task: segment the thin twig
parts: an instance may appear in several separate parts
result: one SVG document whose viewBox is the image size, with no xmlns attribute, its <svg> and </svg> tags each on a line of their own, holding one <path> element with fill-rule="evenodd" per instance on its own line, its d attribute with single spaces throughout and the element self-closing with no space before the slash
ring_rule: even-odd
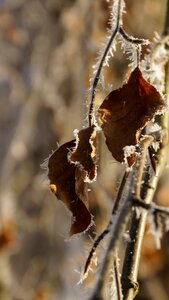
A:
<svg viewBox="0 0 169 300">
<path fill-rule="evenodd" d="M 106 46 L 98 66 L 96 73 L 92 82 L 91 93 L 91 97 L 89 111 L 89 116 L 88 114 L 89 120 L 89 126 L 91 126 L 93 122 L 93 112 L 95 95 L 97 86 L 99 81 L 100 75 L 101 72 L 104 64 L 104 62 L 112 44 L 113 43 L 118 32 L 120 33 L 125 40 L 133 44 L 140 45 L 148 45 L 149 41 L 144 39 L 135 38 L 127 34 L 120 25 L 121 21 L 121 20 L 122 0 L 119 0 L 118 3 L 117 16 L 116 25 L 114 29 L 113 27 L 113 31 Z"/>
<path fill-rule="evenodd" d="M 103 67 L 104 62 L 111 46 L 119 30 L 120 24 L 121 8 L 122 2 L 123 1 L 119 0 L 118 3 L 117 20 L 115 29 L 113 29 L 113 32 L 107 44 L 102 56 L 96 73 L 93 80 L 91 90 L 91 98 L 89 112 L 89 126 L 93 125 L 92 124 L 94 101 L 96 90 L 98 83 L 101 71 Z"/>
<path fill-rule="evenodd" d="M 132 297 L 128 299 L 134 299 L 134 298 L 138 291 L 137 275 L 138 271 L 140 257 L 142 241 L 144 234 L 144 220 L 147 213 L 146 210 L 142 212 L 139 219 L 135 210 L 132 214 L 129 233 L 130 239 L 127 246 L 124 259 L 122 274 L 122 282 L 124 298 L 127 297 L 128 293 L 132 293 Z M 137 173 L 134 186 L 134 193 L 135 197 L 140 198 L 143 174 L 144 169 L 148 150 L 148 148 L 152 142 L 152 137 L 148 136 L 141 141 L 141 153 L 137 165 Z"/>
<path fill-rule="evenodd" d="M 122 282 L 124 298 L 126 300 L 133 300 L 138 292 L 138 285 L 137 280 L 141 249 L 145 228 L 146 224 L 148 211 L 144 210 L 141 214 L 139 219 L 135 211 L 133 214 L 131 222 L 130 237 L 130 241 L 126 250 L 125 257 L 122 274 Z M 167 152 L 166 145 L 166 140 L 164 139 L 160 150 L 158 154 L 159 156 L 157 167 L 156 175 L 152 176 L 149 185 L 142 186 L 145 190 L 144 202 L 147 204 L 151 203 L 152 200 L 157 187 L 158 182 L 164 167 Z"/>
<path fill-rule="evenodd" d="M 86 277 L 85 274 L 87 274 L 88 271 L 91 264 L 91 262 L 93 258 L 94 252 L 95 254 L 96 249 L 100 243 L 109 232 L 109 228 L 107 228 L 103 230 L 101 234 L 97 237 L 93 244 L 88 256 L 86 261 L 83 274 L 84 274 L 84 278 Z"/>
<path fill-rule="evenodd" d="M 164 26 L 163 35 L 165 36 L 169 35 L 169 1 L 167 0 L 166 9 L 166 13 L 164 22 Z"/>
<path fill-rule="evenodd" d="M 125 255 L 125 259 L 123 267 L 122 278 L 123 291 L 125 300 L 133 300 L 138 291 L 138 287 L 137 278 L 141 249 L 146 223 L 148 211 L 144 210 L 141 214 L 139 219 L 135 211 L 133 214 L 131 223 L 130 236 L 131 240 L 128 244 Z M 144 190 L 144 198 L 143 200 L 146 205 L 151 205 L 152 200 L 157 187 L 158 182 L 165 165 L 166 157 L 167 153 L 168 135 L 168 115 L 166 114 L 161 117 L 160 124 L 162 128 L 163 134 L 164 134 L 160 150 L 158 152 L 158 158 L 156 172 L 152 177 L 148 185 L 143 184 L 141 189 Z M 168 63 L 165 70 L 165 89 L 164 93 L 168 93 L 169 76 L 168 67 Z M 165 26 L 168 28 L 163 31 L 168 34 L 169 21 L 168 12 L 166 16 Z M 167 2 L 167 11 L 169 11 L 169 0 Z M 162 208 L 163 212 L 164 214 L 164 210 Z M 139 194 L 139 191 L 136 192 Z"/>
<path fill-rule="evenodd" d="M 114 258 L 115 252 L 116 247 L 117 247 L 126 228 L 126 224 L 128 223 L 129 215 L 132 206 L 131 202 L 127 197 L 127 201 L 128 200 L 120 211 L 118 217 L 115 222 L 111 232 L 112 234 L 104 259 L 101 271 L 99 275 L 99 279 L 96 286 L 93 296 L 92 295 L 91 300 L 102 300 L 104 299 L 103 292 L 104 282 L 108 272 L 110 265 L 111 265 Z"/>
<path fill-rule="evenodd" d="M 105 255 L 103 263 L 97 284 L 95 289 L 93 295 L 90 300 L 102 300 L 104 299 L 103 292 L 104 285 L 106 277 L 110 268 L 110 265 L 114 264 L 115 253 L 121 239 L 126 229 L 126 227 L 128 223 L 129 218 L 132 207 L 132 196 L 131 187 L 130 190 L 128 191 L 128 195 L 122 205 L 121 209 L 117 211 L 116 217 L 112 225 L 111 232 L 111 237 Z M 134 178 L 132 178 L 130 188 L 131 186 L 132 187 L 134 182 Z"/>
<path fill-rule="evenodd" d="M 133 203 L 133 206 L 140 207 L 148 211 L 148 212 L 158 214 L 156 213 L 162 214 L 168 216 L 169 216 L 169 208 L 167 207 L 158 205 L 152 202 L 153 203 L 145 203 L 142 199 L 134 198 L 132 199 Z"/>
<path fill-rule="evenodd" d="M 135 196 L 139 198 L 140 198 L 140 195 L 142 183 L 143 173 L 147 156 L 147 151 L 150 146 L 154 140 L 152 136 L 144 136 L 140 142 L 141 154 L 138 160 L 137 165 L 138 165 L 137 174 L 135 182 L 134 191 L 135 189 Z"/>
<path fill-rule="evenodd" d="M 121 210 L 118 210 L 113 223 L 111 227 L 111 236 L 107 250 L 104 259 L 102 267 L 97 284 L 92 297 L 91 300 L 100 300 L 104 299 L 103 292 L 104 284 L 112 261 L 114 266 L 115 253 L 121 239 L 128 223 L 132 207 L 132 200 L 136 196 L 132 194 L 132 189 L 134 182 L 135 168 L 134 168 L 131 185 L 131 188 L 128 193 L 128 197 L 127 197 L 122 205 Z M 128 285 L 124 293 L 128 296 L 124 299 L 134 299 L 135 295 L 138 290 L 137 278 L 140 255 L 142 242 L 144 233 L 148 210 L 144 210 L 141 214 L 140 220 L 138 219 L 135 211 L 134 214 L 135 214 L 133 218 L 134 222 L 134 230 L 130 233 L 133 234 L 133 239 L 132 237 L 134 253 L 132 253 L 133 257 L 130 262 L 127 271 L 129 276 L 125 277 L 126 280 L 129 279 L 130 286 Z M 143 188 L 145 189 L 144 201 L 148 204 L 151 203 L 159 179 L 164 166 L 166 150 L 166 135 L 167 125 L 166 120 L 167 120 L 166 116 L 161 117 L 161 122 L 163 130 L 163 141 L 161 145 L 161 148 L 158 153 L 159 157 L 158 156 L 157 169 L 156 174 L 152 178 L 149 185 L 141 185 L 141 179 L 143 178 L 144 164 L 141 165 L 140 170 L 139 186 L 136 194 L 140 196 Z M 100 75 L 102 69 L 108 52 L 117 34 L 120 30 L 121 35 L 130 42 L 137 45 L 139 40 L 134 39 L 126 34 L 119 26 L 120 22 L 120 15 L 121 1 L 119 1 L 118 12 L 117 24 L 109 40 L 100 62 L 95 76 L 92 84 L 91 95 L 91 100 L 89 112 L 89 125 L 92 124 L 94 101 L 96 90 Z M 107 227 L 99 239 L 99 244 L 102 239 L 108 232 Z M 146 156 L 145 154 L 144 161 L 145 163 Z M 112 223 L 110 221 L 109 225 Z M 134 242 L 134 238 L 136 239 Z"/>
<path fill-rule="evenodd" d="M 139 219 L 135 211 L 133 215 L 131 223 L 130 238 L 131 240 L 128 245 L 125 255 L 125 259 L 123 267 L 122 278 L 123 291 L 125 300 L 133 300 L 138 291 L 138 286 L 137 279 L 139 263 L 142 243 L 145 229 L 148 211 L 144 210 L 141 214 Z M 149 204 L 152 200 L 162 171 L 164 166 L 166 152 L 166 148 L 162 148 L 159 155 L 161 156 L 160 162 L 158 164 L 157 170 L 157 174 L 153 176 L 149 186 L 147 188 L 146 194 L 144 199 L 145 203 Z"/>
<path fill-rule="evenodd" d="M 115 279 L 117 291 L 117 299 L 119 300 L 123 300 L 122 288 L 121 281 L 121 276 L 119 268 L 119 262 L 118 253 L 116 249 L 116 251 L 114 261 L 114 269 Z"/>
<path fill-rule="evenodd" d="M 86 262 L 84 270 L 84 275 L 87 273 L 89 268 L 94 254 L 96 250 L 96 249 L 100 243 L 110 231 L 111 225 L 112 225 L 113 215 L 115 215 L 119 207 L 122 197 L 122 195 L 126 186 L 127 180 L 129 175 L 129 171 L 125 171 L 121 182 L 117 193 L 116 198 L 114 202 L 114 205 L 109 222 L 107 226 L 102 232 L 96 239 L 94 242 L 90 251 L 87 259 Z"/>
<path fill-rule="evenodd" d="M 139 44 L 148 45 L 149 43 L 149 41 L 145 39 L 136 38 L 128 35 L 121 26 L 119 29 L 119 32 L 125 40 L 133 44 L 137 44 L 135 45 Z"/>
<path fill-rule="evenodd" d="M 116 214 L 120 204 L 122 196 L 124 192 L 128 178 L 130 174 L 130 172 L 131 171 L 127 170 L 125 171 L 120 184 L 117 195 L 115 200 L 114 205 L 112 212 L 111 216 L 112 214 L 112 216 Z"/>
</svg>

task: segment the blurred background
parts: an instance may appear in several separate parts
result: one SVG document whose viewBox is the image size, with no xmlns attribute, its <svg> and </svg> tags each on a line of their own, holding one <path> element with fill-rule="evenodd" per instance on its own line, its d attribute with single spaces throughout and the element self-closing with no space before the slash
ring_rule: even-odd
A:
<svg viewBox="0 0 169 300">
<path fill-rule="evenodd" d="M 94 216 L 95 224 L 88 233 L 69 238 L 68 233 L 71 220 L 69 212 L 53 195 L 48 188 L 47 176 L 40 166 L 44 160 L 56 147 L 57 143 L 61 144 L 72 139 L 75 127 L 79 129 L 86 123 L 87 103 L 87 91 L 92 73 L 92 69 L 100 44 L 104 40 L 109 17 L 109 1 L 103 0 L 0 0 L 0 178 L 0 300 L 65 300 L 86 299 L 96 275 L 90 275 L 86 283 L 82 286 L 77 284 L 89 250 L 94 236 L 94 232 L 99 232 L 106 226 L 112 207 L 112 203 L 124 167 L 114 161 L 104 144 L 100 143 L 99 150 L 100 160 L 99 164 L 98 181 L 92 185 L 90 195 L 90 210 Z M 145 236 L 139 276 L 140 282 L 140 291 L 136 299 L 141 300 L 169 300 L 169 237 L 165 235 L 162 250 L 156 250 L 154 239 L 148 231 Z M 166 1 L 152 0 L 126 0 L 126 8 L 127 12 L 124 16 L 124 27 L 126 31 L 136 37 L 148 38 L 152 41 L 155 30 L 160 34 L 163 28 Z M 128 62 L 122 52 L 118 50 L 109 67 L 104 70 L 107 82 L 112 83 L 114 88 L 121 85 L 125 77 Z M 156 194 L 156 200 L 162 204 L 169 205 L 169 193 L 168 170 L 165 175 Z M 100 102 L 104 94 L 99 94 L 96 100 Z M 104 253 L 104 245 L 100 245 L 100 252 Z"/>
</svg>

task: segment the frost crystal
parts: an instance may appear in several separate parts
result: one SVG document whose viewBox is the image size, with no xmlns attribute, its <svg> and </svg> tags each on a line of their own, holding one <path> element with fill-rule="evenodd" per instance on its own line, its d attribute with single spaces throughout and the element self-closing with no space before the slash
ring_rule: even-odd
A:
<svg viewBox="0 0 169 300">
<path fill-rule="evenodd" d="M 159 225 L 157 228 L 157 224 L 156 226 L 154 219 L 154 215 L 150 214 L 148 217 L 148 220 L 150 225 L 149 232 L 153 235 L 155 242 L 157 250 L 158 249 L 162 248 L 161 247 L 161 240 L 163 233 Z"/>
<path fill-rule="evenodd" d="M 119 296 L 118 298 L 117 286 L 116 285 L 115 274 L 114 270 L 111 270 L 109 277 L 109 282 L 106 284 L 105 293 L 106 294 L 105 297 L 106 300 L 111 299 L 118 300 Z"/>
<path fill-rule="evenodd" d="M 155 36 L 148 52 L 143 59 L 140 64 L 140 67 L 146 79 L 150 81 L 151 84 L 155 85 L 155 86 L 159 92 L 163 93 L 164 91 L 164 81 L 165 83 L 164 76 L 164 67 L 169 57 L 169 52 L 165 46 L 165 45 L 169 45 L 169 38 L 164 40 L 160 38 L 158 34 L 156 33 L 155 32 Z"/>
<path fill-rule="evenodd" d="M 113 30 L 116 28 L 117 24 L 118 20 L 119 22 L 118 14 L 119 6 L 119 2 L 118 0 L 114 0 L 114 2 L 112 6 L 111 14 L 109 23 L 111 27 L 112 31 Z M 125 14 L 125 2 L 122 0 L 120 4 L 121 4 L 120 19 L 120 26 L 122 26 L 122 17 L 121 17 L 124 12 Z"/>
<path fill-rule="evenodd" d="M 127 165 L 128 163 L 128 159 L 126 158 L 130 157 L 134 152 L 135 154 L 135 151 L 136 149 L 134 145 L 129 145 L 131 146 L 126 146 L 123 148 L 124 154 L 124 161 Z"/>
<path fill-rule="evenodd" d="M 130 42 L 123 38 L 123 36 L 119 34 L 118 36 L 118 40 L 121 46 L 121 47 L 123 54 L 127 55 L 127 59 L 129 60 L 129 64 L 128 66 L 132 69 L 130 70 L 134 70 L 137 66 L 137 45 L 134 44 Z"/>
</svg>

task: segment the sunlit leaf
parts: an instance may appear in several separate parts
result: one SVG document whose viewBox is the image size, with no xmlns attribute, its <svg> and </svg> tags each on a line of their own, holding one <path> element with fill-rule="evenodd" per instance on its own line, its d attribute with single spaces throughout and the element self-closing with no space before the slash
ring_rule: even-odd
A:
<svg viewBox="0 0 169 300">
<path fill-rule="evenodd" d="M 87 208 L 88 196 L 88 189 L 87 185 L 84 181 L 85 171 L 80 168 L 80 166 L 73 164 L 68 160 L 68 156 L 70 152 L 75 146 L 75 140 L 66 143 L 59 147 L 50 157 L 48 163 L 48 175 L 50 182 L 50 187 L 52 191 L 58 199 L 63 201 L 64 203 L 72 213 L 72 223 L 70 231 L 70 235 L 84 231 L 89 225 L 91 221 L 91 216 Z"/>
<path fill-rule="evenodd" d="M 148 121 L 152 120 L 157 113 L 161 112 L 164 108 L 164 102 L 161 95 L 156 89 L 156 88 L 146 81 L 143 77 L 141 72 L 138 66 L 131 74 L 129 79 L 127 83 L 120 88 L 111 92 L 106 98 L 103 102 L 99 109 L 99 116 L 101 123 L 102 128 L 106 139 L 106 143 L 110 151 L 115 159 L 120 162 L 124 162 L 124 148 L 127 146 L 135 146 L 139 142 L 139 138 L 141 131 L 146 125 Z M 132 153 L 128 155 L 127 159 L 130 167 L 134 163 L 136 154 L 133 150 Z"/>
<path fill-rule="evenodd" d="M 92 181 L 95 179 L 96 175 L 96 166 L 95 162 L 96 158 L 96 131 L 95 126 L 91 126 L 86 128 L 79 131 L 76 131 L 76 147 L 73 151 L 70 156 L 70 161 L 81 165 L 86 172 L 86 176 L 85 181 Z"/>
</svg>

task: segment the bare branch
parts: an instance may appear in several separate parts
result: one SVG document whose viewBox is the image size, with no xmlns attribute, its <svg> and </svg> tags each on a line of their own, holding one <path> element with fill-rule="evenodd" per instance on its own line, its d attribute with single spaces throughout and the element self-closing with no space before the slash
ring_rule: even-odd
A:
<svg viewBox="0 0 169 300">
<path fill-rule="evenodd" d="M 141 249 L 146 223 L 148 211 L 144 210 L 141 214 L 139 218 L 134 211 L 133 213 L 130 230 L 130 242 L 129 242 L 126 250 L 124 263 L 123 267 L 122 278 L 123 291 L 125 300 L 130 300 L 134 299 L 138 291 L 138 286 L 137 279 L 138 271 Z M 160 124 L 164 133 L 164 134 L 161 146 L 157 156 L 158 156 L 156 172 L 151 179 L 149 175 L 149 184 L 140 185 L 140 180 L 143 176 L 144 167 L 144 162 L 140 162 L 140 173 L 138 177 L 139 182 L 136 190 L 136 194 L 139 195 L 139 193 L 144 195 L 143 200 L 145 204 L 145 208 L 156 206 L 153 208 L 161 213 L 168 214 L 168 209 L 161 208 L 151 203 L 159 181 L 160 177 L 165 165 L 167 152 L 168 134 L 168 115 L 166 114 L 160 117 Z M 168 69 L 168 63 L 165 70 L 165 93 L 169 92 L 168 91 L 169 74 Z M 168 22 L 166 20 L 165 25 L 168 29 Z M 169 1 L 167 1 L 167 12 L 169 5 Z M 166 28 L 163 32 L 167 33 Z M 168 15 L 167 13 L 166 17 L 168 21 Z M 145 154 L 144 157 L 145 160 Z"/>
<path fill-rule="evenodd" d="M 110 268 L 110 266 L 114 264 L 115 253 L 121 239 L 126 229 L 126 227 L 128 223 L 132 207 L 132 197 L 131 189 L 130 189 L 126 198 L 121 208 L 117 213 L 111 228 L 111 237 L 105 255 L 102 267 L 96 287 L 93 295 L 90 300 L 100 300 L 104 299 L 103 295 L 103 291 L 105 280 L 106 277 Z M 131 185 L 130 185 L 132 188 L 134 179 L 132 176 Z"/>
<path fill-rule="evenodd" d="M 169 216 L 169 208 L 167 207 L 158 205 L 152 202 L 153 203 L 145 203 L 142 199 L 134 198 L 132 199 L 133 203 L 133 206 L 140 207 L 144 209 L 150 211 L 148 212 L 153 213 L 158 214 L 156 213 L 162 214 L 168 216 Z"/>
<path fill-rule="evenodd" d="M 114 271 L 116 284 L 117 290 L 117 294 L 118 300 L 123 300 L 122 288 L 121 281 L 121 276 L 119 268 L 119 261 L 118 254 L 117 250 L 116 250 L 114 262 Z"/>
<path fill-rule="evenodd" d="M 133 38 L 135 37 L 130 36 L 126 33 L 122 27 L 120 27 L 119 30 L 119 32 L 125 40 L 133 44 L 139 45 L 137 44 L 148 45 L 149 43 L 149 41 L 145 39 Z"/>
<path fill-rule="evenodd" d="M 103 53 L 103 54 L 99 63 L 99 65 L 93 80 L 92 82 L 91 93 L 91 98 L 89 112 L 89 126 L 91 126 L 93 122 L 93 115 L 94 101 L 96 90 L 98 83 L 101 71 L 103 67 L 104 62 L 111 46 L 115 39 L 116 35 L 119 30 L 120 26 L 121 13 L 122 5 L 122 0 L 119 0 L 118 3 L 117 19 L 116 26 L 112 33 Z"/>
<path fill-rule="evenodd" d="M 115 215 L 119 207 L 122 197 L 122 195 L 126 186 L 127 180 L 129 175 L 129 171 L 125 171 L 117 193 L 115 201 L 114 200 L 114 205 L 109 222 L 107 226 L 102 232 L 96 239 L 94 242 L 92 247 L 90 251 L 87 259 L 86 262 L 84 270 L 84 275 L 87 273 L 89 268 L 94 254 L 96 250 L 96 249 L 100 243 L 109 232 L 110 232 L 113 218 L 113 215 Z"/>
</svg>

